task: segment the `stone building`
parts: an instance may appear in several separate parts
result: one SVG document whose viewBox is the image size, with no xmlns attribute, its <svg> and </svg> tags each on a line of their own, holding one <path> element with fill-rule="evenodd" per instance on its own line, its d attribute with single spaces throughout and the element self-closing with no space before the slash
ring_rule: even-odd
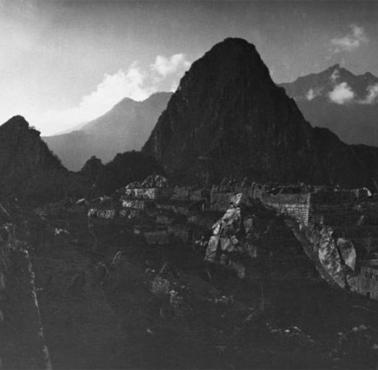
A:
<svg viewBox="0 0 378 370">
<path fill-rule="evenodd" d="M 303 225 L 308 226 L 310 218 L 311 200 L 311 193 L 300 193 L 296 194 L 264 194 L 262 197 L 262 203 L 277 210 L 280 214 L 285 214 L 294 218 L 298 223 Z"/>
<path fill-rule="evenodd" d="M 369 260 L 361 262 L 360 273 L 358 277 L 357 289 L 360 294 L 364 295 L 369 298 L 377 300 L 378 298 L 378 259 L 373 260 Z"/>
</svg>

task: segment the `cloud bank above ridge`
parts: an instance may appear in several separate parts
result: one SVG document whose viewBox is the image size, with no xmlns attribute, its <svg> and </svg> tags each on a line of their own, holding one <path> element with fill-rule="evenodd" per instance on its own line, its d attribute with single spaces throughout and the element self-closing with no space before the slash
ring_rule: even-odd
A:
<svg viewBox="0 0 378 370">
<path fill-rule="evenodd" d="M 162 85 L 168 81 L 171 90 L 174 90 L 184 72 L 189 68 L 191 64 L 183 52 L 169 57 L 158 55 L 150 66 L 144 69 L 136 60 L 126 70 L 120 69 L 116 72 L 112 74 L 105 74 L 100 82 L 92 92 L 82 97 L 77 106 L 72 107 L 62 110 L 51 110 L 47 111 L 40 116 L 33 119 L 39 129 L 43 129 L 44 135 L 50 135 L 59 132 L 69 130 L 80 124 L 94 119 L 105 113 L 121 100 L 127 97 L 137 101 L 144 100 L 154 93 L 162 90 Z"/>
</svg>

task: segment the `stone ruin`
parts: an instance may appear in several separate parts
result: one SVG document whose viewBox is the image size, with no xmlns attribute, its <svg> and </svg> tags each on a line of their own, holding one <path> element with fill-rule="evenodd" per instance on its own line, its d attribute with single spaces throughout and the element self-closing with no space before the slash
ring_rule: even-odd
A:
<svg viewBox="0 0 378 370">
<path fill-rule="evenodd" d="M 372 296 L 370 286 L 366 281 L 367 271 L 371 266 L 364 268 L 364 250 L 368 249 L 367 242 L 378 245 L 378 232 L 374 233 L 370 230 L 376 223 L 374 216 L 378 210 L 378 202 L 368 189 L 344 189 L 309 186 L 303 184 L 287 186 L 238 182 L 225 179 L 221 184 L 207 188 L 196 189 L 191 187 L 179 186 L 172 187 L 164 177 L 159 175 L 151 175 L 141 182 L 134 182 L 120 189 L 111 197 L 103 197 L 92 202 L 88 214 L 89 218 L 109 219 L 122 218 L 128 223 L 133 225 L 134 233 L 142 236 L 148 245 L 167 245 L 173 242 L 191 243 L 206 251 L 204 259 L 209 263 L 216 263 L 235 270 L 239 277 L 245 277 L 245 269 L 242 262 L 243 258 L 255 258 L 258 253 L 254 239 L 253 226 L 254 220 L 252 203 L 256 202 L 284 217 L 296 238 L 302 245 L 307 255 L 312 259 L 321 275 L 331 284 Z M 218 217 L 218 221 L 213 224 L 214 217 Z M 365 272 L 360 275 L 361 267 Z M 221 211 L 226 213 L 220 217 Z"/>
</svg>

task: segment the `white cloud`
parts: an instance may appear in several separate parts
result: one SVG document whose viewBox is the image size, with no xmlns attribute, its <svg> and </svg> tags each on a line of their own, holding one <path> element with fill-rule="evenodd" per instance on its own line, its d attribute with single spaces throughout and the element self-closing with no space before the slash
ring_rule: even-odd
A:
<svg viewBox="0 0 378 370">
<path fill-rule="evenodd" d="M 157 87 L 149 85 L 146 81 L 148 77 L 146 72 L 145 72 L 134 62 L 129 68 L 126 73 L 121 69 L 116 73 L 112 75 L 106 74 L 102 82 L 97 87 L 95 91 L 88 95 L 83 97 L 80 106 L 85 109 L 91 108 L 95 106 L 103 106 L 110 107 L 126 96 L 135 100 L 142 100 L 148 97 L 151 93 L 155 91 Z M 103 108 L 99 108 L 98 109 L 103 110 Z"/>
<path fill-rule="evenodd" d="M 310 101 L 319 96 L 328 94 L 327 95 L 331 103 L 332 102 L 341 105 L 349 103 L 358 104 L 378 104 L 378 83 L 376 83 L 367 87 L 366 95 L 363 99 L 356 95 L 351 86 L 346 82 L 341 81 L 340 71 L 337 66 L 333 71 L 329 78 L 331 85 L 331 89 L 328 93 L 324 92 L 322 88 L 310 88 L 305 95 L 305 98 Z"/>
<path fill-rule="evenodd" d="M 330 77 L 330 79 L 334 84 L 336 81 L 340 76 L 339 70 L 337 69 L 335 69 Z"/>
<path fill-rule="evenodd" d="M 184 71 L 188 69 L 191 63 L 186 59 L 185 54 L 179 53 L 181 54 L 175 54 L 170 57 L 167 57 L 159 55 L 156 57 L 155 61 L 151 66 L 152 71 L 156 72 L 160 76 L 163 78 L 175 73 L 179 71 Z"/>
<path fill-rule="evenodd" d="M 372 85 L 367 88 L 367 95 L 365 99 L 359 101 L 359 103 L 364 104 L 373 104 L 377 102 L 378 100 L 378 84 L 374 84 L 376 85 Z"/>
<path fill-rule="evenodd" d="M 344 104 L 353 101 L 355 95 L 353 91 L 349 85 L 345 82 L 343 82 L 334 86 L 334 88 L 328 95 L 331 101 L 337 104 Z"/>
<path fill-rule="evenodd" d="M 311 90 L 310 88 L 306 94 L 306 99 L 310 101 L 314 99 L 314 98 L 319 95 L 314 91 L 315 90 L 311 88 Z"/>
<path fill-rule="evenodd" d="M 102 81 L 98 84 L 95 90 L 90 94 L 83 96 L 78 106 L 62 110 L 50 110 L 44 113 L 38 120 L 38 126 L 44 128 L 43 133 L 48 135 L 52 133 L 72 128 L 80 123 L 89 121 L 96 118 L 111 109 L 117 103 L 124 98 L 128 97 L 138 101 L 146 99 L 151 94 L 157 91 L 157 87 L 148 82 L 148 74 L 141 69 L 135 62 L 125 71 L 121 69 L 114 74 L 105 74 Z"/>
<path fill-rule="evenodd" d="M 90 121 L 104 114 L 122 99 L 126 97 L 139 101 L 144 100 L 153 93 L 158 91 L 165 90 L 164 85 L 171 87 L 171 90 L 175 90 L 182 73 L 189 68 L 190 64 L 186 59 L 184 54 L 176 54 L 169 57 L 157 56 L 154 63 L 150 65 L 146 70 L 140 67 L 137 62 L 132 63 L 126 71 L 121 69 L 117 72 L 113 74 L 105 74 L 102 81 L 98 84 L 94 91 L 87 95 L 83 96 L 78 106 L 62 110 L 50 110 L 34 118 L 33 120 L 44 135 L 51 135 L 58 132 L 66 132 L 82 123 Z"/>
<path fill-rule="evenodd" d="M 339 38 L 332 38 L 331 43 L 334 47 L 333 52 L 336 53 L 344 51 L 350 52 L 358 48 L 361 44 L 370 42 L 363 28 L 359 26 L 355 25 L 351 25 L 350 27 L 351 31 L 344 36 Z"/>
</svg>

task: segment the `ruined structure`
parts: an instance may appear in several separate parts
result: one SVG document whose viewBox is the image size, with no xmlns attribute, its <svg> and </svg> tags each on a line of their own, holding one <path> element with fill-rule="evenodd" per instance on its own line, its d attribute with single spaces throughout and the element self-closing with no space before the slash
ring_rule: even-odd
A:
<svg viewBox="0 0 378 370">
<path fill-rule="evenodd" d="M 265 204 L 274 208 L 280 213 L 296 220 L 296 226 L 288 222 L 294 233 L 301 242 L 308 254 L 316 263 L 320 262 L 318 269 L 323 277 L 329 282 L 373 298 L 378 297 L 372 291 L 374 286 L 374 273 L 366 272 L 374 269 L 374 265 L 364 259 L 368 256 L 372 256 L 378 248 L 378 240 L 377 221 L 378 199 L 372 196 L 367 188 L 347 190 L 317 191 L 311 193 L 294 195 L 286 194 L 274 196 L 276 202 L 270 202 L 271 196 L 262 199 L 269 200 Z M 288 205 L 287 199 L 296 197 L 298 201 Z"/>
<path fill-rule="evenodd" d="M 173 186 L 163 179 L 160 189 L 157 183 L 140 181 L 121 188 L 110 196 L 88 202 L 89 209 L 96 210 L 88 219 L 94 225 L 91 231 L 98 239 L 95 255 L 107 254 L 99 268 L 104 289 L 111 291 L 117 312 L 128 323 L 124 330 L 130 335 L 131 347 L 136 343 L 156 344 L 156 335 L 166 324 L 182 330 L 181 317 L 191 324 L 197 302 L 200 307 L 196 317 L 203 318 L 203 309 L 212 303 L 205 298 L 198 303 L 190 289 L 186 290 L 186 278 L 198 285 L 207 284 L 226 288 L 232 279 L 238 280 L 231 292 L 245 289 L 254 307 L 249 317 L 261 311 L 268 315 L 277 308 L 278 321 L 290 311 L 296 327 L 286 333 L 298 333 L 305 317 L 297 314 L 302 311 L 302 305 L 321 321 L 330 314 L 328 306 L 321 308 L 329 298 L 330 291 L 337 296 L 343 296 L 342 289 L 329 289 L 322 278 L 332 286 L 354 291 L 364 290 L 371 292 L 369 296 L 373 298 L 374 284 L 358 281 L 363 265 L 361 250 L 364 250 L 365 241 L 353 238 L 338 227 L 347 221 L 357 227 L 353 232 L 366 232 L 376 213 L 373 197 L 365 191 L 318 188 L 304 185 L 282 186 L 275 184 L 253 184 L 227 181 L 211 187 Z M 232 305 L 235 297 L 226 295 L 217 299 L 216 304 Z M 153 327 L 151 319 L 145 320 L 147 308 L 161 320 Z M 159 302 L 151 308 L 150 299 L 144 296 L 150 291 Z M 339 214 L 342 205 L 350 210 L 342 219 Z M 113 211 L 114 217 L 106 218 L 105 210 Z M 135 303 L 135 295 L 140 295 L 144 298 Z M 139 260 L 138 269 L 134 265 L 133 259 Z M 230 346 L 230 353 L 235 354 L 234 347 Z M 197 280 L 188 274 L 198 274 Z M 374 246 L 374 235 L 369 240 Z M 244 317 L 242 327 L 249 319 Z M 365 278 L 370 280 L 370 275 L 365 273 Z M 248 341 L 242 336 L 243 343 Z"/>
<path fill-rule="evenodd" d="M 233 195 L 239 192 L 247 199 L 260 202 L 266 207 L 274 210 L 286 219 L 286 223 L 302 246 L 308 257 L 312 260 L 321 276 L 329 283 L 376 299 L 375 286 L 375 265 L 364 259 L 368 256 L 375 257 L 378 250 L 378 234 L 377 223 L 378 200 L 367 188 L 347 189 L 299 185 L 293 186 L 262 185 L 253 183 L 249 185 L 224 181 L 221 185 L 213 186 L 210 192 L 210 208 L 219 211 L 226 211 L 231 205 L 230 201 Z"/>
<path fill-rule="evenodd" d="M 204 260 L 211 263 L 217 263 L 236 271 L 239 277 L 245 278 L 248 263 L 240 261 L 254 260 L 259 254 L 259 244 L 265 243 L 263 235 L 270 232 L 269 226 L 264 230 L 256 230 L 254 210 L 261 206 L 274 212 L 285 220 L 286 225 L 300 243 L 305 254 L 312 261 L 318 272 L 329 284 L 375 298 L 373 277 L 374 273 L 366 272 L 374 269 L 368 260 L 378 254 L 378 216 L 378 201 L 367 188 L 345 189 L 299 185 L 285 186 L 240 182 L 229 179 L 209 188 L 200 188 L 179 186 L 171 187 L 163 176 L 149 176 L 145 181 L 130 184 L 116 192 L 114 196 L 101 198 L 97 206 L 93 201 L 88 216 L 112 220 L 117 217 L 133 227 L 135 235 L 140 235 L 148 245 L 170 245 L 174 243 L 194 244 L 204 251 Z"/>
<path fill-rule="evenodd" d="M 361 261 L 360 273 L 358 279 L 357 288 L 360 293 L 365 295 L 369 298 L 373 299 L 378 300 L 378 260 L 369 260 L 367 261 Z"/>
<path fill-rule="evenodd" d="M 281 214 L 286 214 L 294 218 L 299 223 L 308 226 L 310 220 L 311 210 L 311 193 L 285 194 L 279 194 L 275 195 L 267 193 L 261 197 L 261 201 L 267 206 L 271 207 L 275 209 Z"/>
</svg>

